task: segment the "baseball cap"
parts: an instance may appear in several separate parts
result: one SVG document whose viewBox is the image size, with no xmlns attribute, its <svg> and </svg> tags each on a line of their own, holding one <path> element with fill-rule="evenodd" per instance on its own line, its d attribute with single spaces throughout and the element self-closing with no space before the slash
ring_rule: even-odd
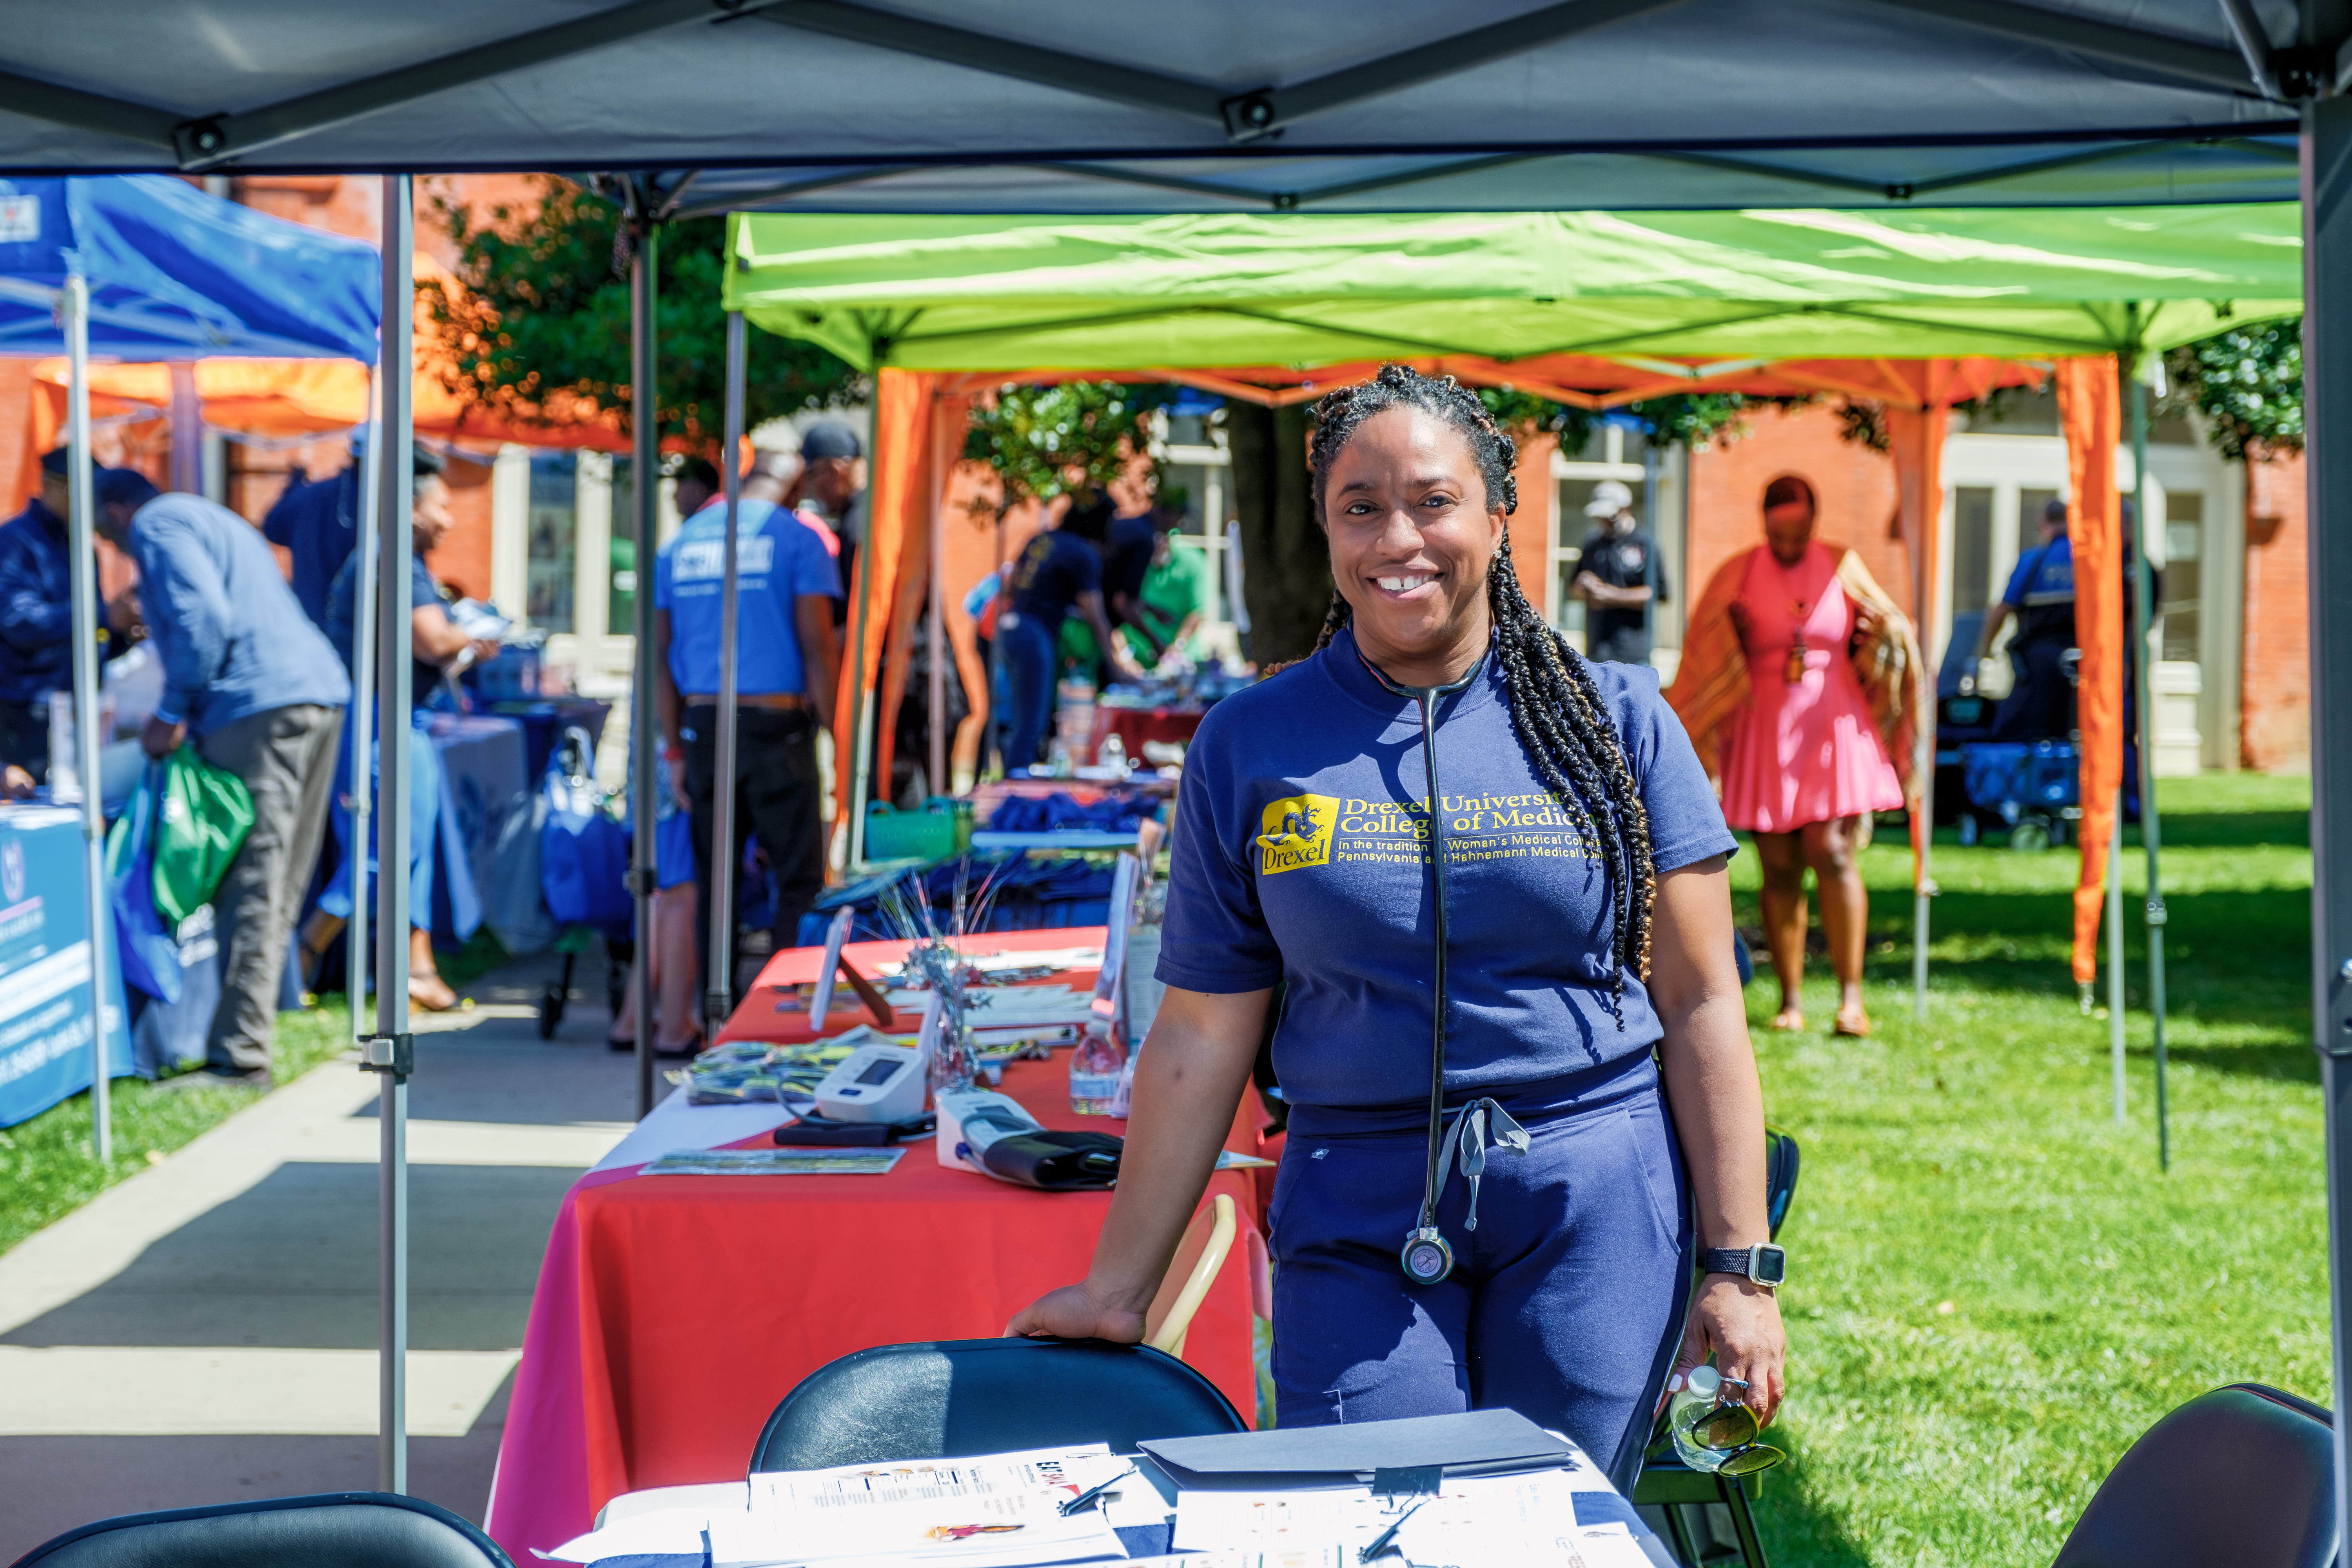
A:
<svg viewBox="0 0 2352 1568">
<path fill-rule="evenodd" d="M 98 470 L 94 487 L 95 498 L 102 504 L 120 504 L 139 507 L 161 492 L 144 475 L 128 468 L 108 468 Z"/>
<path fill-rule="evenodd" d="M 1632 508 L 1633 494 L 1627 486 L 1618 480 L 1603 480 L 1596 485 L 1584 509 L 1585 514 L 1592 518 L 1609 518 Z"/>
<path fill-rule="evenodd" d="M 806 462 L 832 458 L 855 458 L 863 456 L 862 445 L 856 432 L 845 425 L 828 421 L 811 426 L 803 435 L 800 454 Z"/>
</svg>

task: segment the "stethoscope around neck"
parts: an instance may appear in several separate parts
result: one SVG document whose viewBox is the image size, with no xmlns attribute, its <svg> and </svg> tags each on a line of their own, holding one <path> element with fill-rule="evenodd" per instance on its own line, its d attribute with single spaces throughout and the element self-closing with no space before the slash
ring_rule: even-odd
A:
<svg viewBox="0 0 2352 1568">
<path fill-rule="evenodd" d="M 1431 1081 L 1423 1195 L 1416 1226 L 1409 1232 L 1399 1256 L 1404 1275 L 1416 1285 L 1435 1285 L 1449 1277 L 1455 1264 L 1452 1249 L 1436 1222 L 1444 1171 L 1458 1146 L 1463 1171 L 1470 1184 L 1471 1202 L 1467 1227 L 1475 1231 L 1477 1188 L 1484 1168 L 1490 1117 L 1496 1142 L 1517 1153 L 1525 1153 L 1529 1141 L 1524 1130 L 1493 1099 L 1482 1098 L 1462 1108 L 1450 1131 L 1444 1126 L 1444 1066 L 1448 1007 L 1444 823 L 1436 753 L 1436 709 L 1442 700 L 1468 689 L 1485 668 L 1484 653 L 1457 679 L 1443 685 L 1416 687 L 1394 681 L 1358 650 L 1359 659 L 1389 693 L 1416 701 L 1423 731 L 1433 883 L 1433 1010 Z"/>
</svg>

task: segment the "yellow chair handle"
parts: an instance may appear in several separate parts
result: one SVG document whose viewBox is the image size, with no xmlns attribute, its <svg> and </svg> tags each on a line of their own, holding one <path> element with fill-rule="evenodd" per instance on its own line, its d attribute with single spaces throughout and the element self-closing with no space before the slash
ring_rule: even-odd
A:
<svg viewBox="0 0 2352 1568">
<path fill-rule="evenodd" d="M 1150 1347 L 1181 1358 L 1190 1323 L 1229 1254 L 1238 1229 L 1234 1202 L 1228 1194 L 1214 1196 L 1213 1226 L 1208 1243 L 1157 1332 L 1150 1341 Z"/>
</svg>

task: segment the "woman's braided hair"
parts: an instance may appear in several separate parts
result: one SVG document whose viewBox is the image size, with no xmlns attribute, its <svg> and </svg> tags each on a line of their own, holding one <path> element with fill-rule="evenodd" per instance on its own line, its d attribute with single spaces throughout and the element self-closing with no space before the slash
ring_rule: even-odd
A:
<svg viewBox="0 0 2352 1568">
<path fill-rule="evenodd" d="M 1494 650 L 1504 677 L 1513 724 L 1530 764 L 1580 835 L 1599 847 L 1612 890 L 1614 971 L 1608 1005 L 1621 1030 L 1624 974 L 1648 977 L 1655 878 L 1645 808 L 1614 723 L 1583 658 L 1538 615 L 1520 590 L 1507 530 L 1488 569 L 1486 588 L 1494 632 Z M 1507 515 L 1516 510 L 1515 446 L 1475 395 L 1450 377 L 1427 377 L 1406 366 L 1391 363 L 1368 382 L 1334 391 L 1318 401 L 1310 454 L 1317 516 L 1322 518 L 1330 468 L 1358 427 L 1369 418 L 1392 408 L 1415 408 L 1443 420 L 1462 433 L 1480 470 L 1489 507 L 1498 501 Z M 1319 651 L 1350 618 L 1350 605 L 1336 590 L 1316 647 Z"/>
</svg>

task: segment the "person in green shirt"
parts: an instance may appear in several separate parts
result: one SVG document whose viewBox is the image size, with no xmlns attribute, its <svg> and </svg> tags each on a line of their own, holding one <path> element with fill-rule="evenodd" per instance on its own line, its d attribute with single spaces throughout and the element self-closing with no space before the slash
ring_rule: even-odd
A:
<svg viewBox="0 0 2352 1568">
<path fill-rule="evenodd" d="M 1186 658 L 1195 656 L 1191 642 L 1206 605 L 1208 564 L 1203 552 L 1177 544 L 1186 515 L 1181 510 L 1162 507 L 1153 514 L 1154 542 L 1150 563 L 1139 590 L 1129 603 L 1132 614 L 1118 625 L 1117 635 L 1138 663 L 1150 669 L 1173 647 Z M 1057 651 L 1065 667 L 1090 673 L 1097 667 L 1097 648 L 1090 629 L 1074 617 L 1064 621 Z"/>
</svg>

